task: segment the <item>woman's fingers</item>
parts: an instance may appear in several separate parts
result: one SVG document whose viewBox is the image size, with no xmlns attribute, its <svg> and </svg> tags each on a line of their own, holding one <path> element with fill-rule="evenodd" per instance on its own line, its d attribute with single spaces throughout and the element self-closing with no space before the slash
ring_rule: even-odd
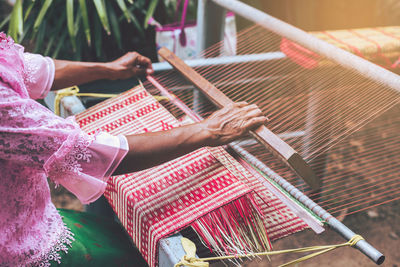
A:
<svg viewBox="0 0 400 267">
<path fill-rule="evenodd" d="M 147 74 L 153 74 L 154 72 L 151 61 L 148 57 L 143 56 L 136 52 L 129 52 L 121 57 L 111 62 L 107 63 L 113 74 L 111 79 L 124 79 L 129 78 L 133 76 L 139 76 Z"/>
<path fill-rule="evenodd" d="M 262 116 L 262 112 L 257 106 L 253 104 L 254 105 L 249 105 L 242 108 L 242 109 L 245 113 L 246 116 Z"/>
<path fill-rule="evenodd" d="M 232 104 L 232 107 L 237 107 L 242 108 L 240 107 L 248 106 L 248 103 L 246 101 L 242 101 L 240 102 L 236 102 Z"/>
<path fill-rule="evenodd" d="M 207 128 L 213 136 L 215 145 L 225 144 L 234 140 L 242 137 L 246 135 L 248 131 L 260 126 L 266 122 L 267 118 L 263 115 L 261 110 L 254 104 L 250 105 L 245 102 L 238 102 L 219 110 L 214 113 L 206 120 Z"/>
<path fill-rule="evenodd" d="M 139 66 L 138 70 L 136 71 L 140 72 L 140 75 L 149 74 L 153 74 L 154 72 L 153 68 L 152 67 L 152 63 L 150 59 L 146 57 L 139 54 L 138 55 L 136 59 L 137 66 Z"/>
<path fill-rule="evenodd" d="M 243 128 L 247 131 L 253 130 L 267 122 L 267 118 L 264 116 L 260 116 L 258 117 L 254 117 L 250 119 L 247 120 L 243 126 Z"/>
<path fill-rule="evenodd" d="M 238 113 L 234 115 L 238 116 L 241 119 L 245 121 L 258 117 L 259 117 L 263 120 L 266 120 L 266 118 L 262 113 L 262 112 L 256 105 L 252 104 L 253 105 L 245 105 L 239 108 L 236 108 L 236 112 L 235 110 L 234 112 Z"/>
</svg>

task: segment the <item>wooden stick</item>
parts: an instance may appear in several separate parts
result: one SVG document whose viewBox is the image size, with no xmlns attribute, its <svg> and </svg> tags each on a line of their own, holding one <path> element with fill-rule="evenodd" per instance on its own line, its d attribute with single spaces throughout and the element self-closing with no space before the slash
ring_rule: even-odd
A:
<svg viewBox="0 0 400 267">
<path fill-rule="evenodd" d="M 263 144 L 293 170 L 314 190 L 316 190 L 320 188 L 321 183 L 311 168 L 297 152 L 293 148 L 264 126 L 261 126 L 252 132 L 253 136 Z M 158 54 L 169 63 L 188 80 L 196 87 L 200 90 L 215 104 L 219 107 L 223 107 L 234 103 L 227 96 L 209 82 L 193 69 L 187 65 L 171 51 L 164 47 L 158 50 Z"/>
</svg>

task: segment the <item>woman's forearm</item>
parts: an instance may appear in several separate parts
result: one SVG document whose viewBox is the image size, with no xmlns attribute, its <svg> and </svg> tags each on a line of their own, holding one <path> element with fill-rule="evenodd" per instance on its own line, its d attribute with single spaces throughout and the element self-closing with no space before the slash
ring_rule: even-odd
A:
<svg viewBox="0 0 400 267">
<path fill-rule="evenodd" d="M 106 63 L 88 62 L 80 62 L 61 60 L 54 60 L 55 68 L 55 76 L 52 88 L 52 90 L 56 90 L 75 85 L 80 85 L 89 82 L 101 79 L 109 79 L 109 69 Z"/>
<path fill-rule="evenodd" d="M 216 146 L 226 144 L 244 136 L 251 130 L 265 123 L 267 119 L 255 105 L 249 105 L 243 101 L 226 107 L 215 112 L 206 119 L 201 122 L 172 129 L 173 130 L 151 133 L 146 133 L 137 135 L 127 136 L 129 147 L 129 152 L 118 167 L 114 174 L 119 174 L 137 171 L 152 167 L 173 159 L 205 146 Z"/>
<path fill-rule="evenodd" d="M 212 136 L 211 136 L 203 123 L 198 123 L 184 126 L 167 131 L 141 134 L 137 135 L 126 136 L 129 144 L 129 151 L 127 155 L 118 167 L 114 174 L 120 174 L 138 171 L 158 165 L 188 153 L 204 146 L 211 144 Z"/>
<path fill-rule="evenodd" d="M 105 63 L 87 62 L 81 62 L 62 60 L 54 60 L 55 68 L 55 78 L 52 86 L 52 90 L 56 90 L 75 85 L 79 85 L 101 79 L 109 79 L 113 80 L 120 79 L 126 79 L 135 76 L 147 74 L 152 74 L 153 72 L 150 59 L 135 52 L 129 52 L 121 57 L 113 61 Z"/>
</svg>

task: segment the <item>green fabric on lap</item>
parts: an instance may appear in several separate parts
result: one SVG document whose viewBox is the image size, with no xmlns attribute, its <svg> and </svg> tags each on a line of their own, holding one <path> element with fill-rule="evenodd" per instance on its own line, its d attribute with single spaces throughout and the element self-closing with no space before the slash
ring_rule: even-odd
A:
<svg viewBox="0 0 400 267">
<path fill-rule="evenodd" d="M 61 265 L 53 262 L 51 266 L 135 266 L 140 267 L 148 265 L 141 256 L 130 240 L 123 227 L 112 219 L 104 218 L 88 213 L 62 209 L 58 210 L 68 228 L 73 232 L 75 241 L 72 242 L 72 247 L 68 248 L 68 253 L 61 252 Z"/>
</svg>

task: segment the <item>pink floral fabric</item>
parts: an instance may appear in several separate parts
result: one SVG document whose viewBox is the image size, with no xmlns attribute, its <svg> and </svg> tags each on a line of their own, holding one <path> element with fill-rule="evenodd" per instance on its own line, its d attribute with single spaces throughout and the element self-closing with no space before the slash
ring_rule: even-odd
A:
<svg viewBox="0 0 400 267">
<path fill-rule="evenodd" d="M 0 192 L 0 266 L 32 266 L 36 265 L 49 266 L 49 261 L 60 261 L 59 251 L 67 251 L 69 245 L 73 245 L 73 235 L 63 223 L 61 218 L 51 201 L 47 177 L 64 186 L 71 191 L 84 203 L 92 202 L 104 192 L 107 180 L 127 152 L 126 139 L 122 136 L 116 137 L 102 132 L 92 137 L 82 132 L 73 119 L 64 119 L 57 116 L 31 98 L 39 98 L 45 96 L 52 86 L 54 75 L 54 64 L 52 60 L 38 55 L 24 54 L 21 46 L 14 44 L 11 39 L 0 33 Z"/>
<path fill-rule="evenodd" d="M 28 91 L 30 98 L 35 99 L 41 99 L 45 97 L 51 88 L 54 78 L 54 63 L 52 59 L 48 57 L 42 57 L 41 55 L 28 53 L 23 53 L 25 63 L 24 66 L 24 82 Z"/>
</svg>

